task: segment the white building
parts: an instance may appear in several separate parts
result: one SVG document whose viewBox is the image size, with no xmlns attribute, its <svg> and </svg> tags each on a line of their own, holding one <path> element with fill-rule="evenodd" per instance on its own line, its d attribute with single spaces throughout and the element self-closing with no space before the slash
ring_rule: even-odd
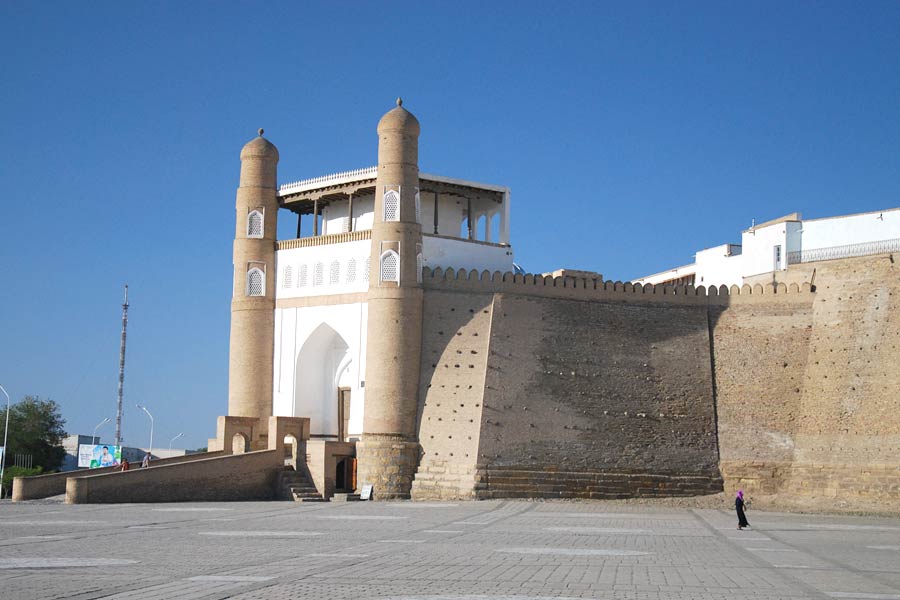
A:
<svg viewBox="0 0 900 600">
<path fill-rule="evenodd" d="M 635 284 L 689 284 L 700 286 L 742 285 L 748 278 L 767 273 L 786 270 L 789 265 L 896 251 L 900 251 L 900 207 L 881 211 L 817 219 L 803 220 L 798 212 L 750 228 L 742 232 L 741 244 L 726 244 L 698 251 L 693 263 L 633 280 Z"/>
<path fill-rule="evenodd" d="M 303 216 L 313 219 L 313 236 L 278 241 L 276 247 L 276 293 L 273 388 L 273 415 L 309 417 L 312 438 L 354 442 L 362 434 L 368 304 L 365 295 L 369 287 L 369 267 L 377 167 L 373 167 L 280 185 L 278 195 L 280 207 L 298 214 L 298 235 Z M 423 231 L 419 273 L 422 267 L 512 272 L 513 254 L 510 242 L 510 193 L 508 188 L 421 173 L 416 209 Z"/>
</svg>

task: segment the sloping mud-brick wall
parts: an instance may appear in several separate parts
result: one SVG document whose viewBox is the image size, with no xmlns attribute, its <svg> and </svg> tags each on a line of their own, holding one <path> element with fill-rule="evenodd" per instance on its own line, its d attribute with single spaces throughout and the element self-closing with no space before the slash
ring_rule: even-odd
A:
<svg viewBox="0 0 900 600">
<path fill-rule="evenodd" d="M 494 297 L 478 461 L 477 497 L 623 497 L 635 495 L 673 495 L 712 492 L 720 489 L 707 314 L 706 305 L 598 302 L 499 294 Z"/>
</svg>

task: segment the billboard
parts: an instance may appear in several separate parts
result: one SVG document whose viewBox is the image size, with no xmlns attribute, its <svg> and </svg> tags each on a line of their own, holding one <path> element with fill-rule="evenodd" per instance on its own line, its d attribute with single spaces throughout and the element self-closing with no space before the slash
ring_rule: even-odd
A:
<svg viewBox="0 0 900 600">
<path fill-rule="evenodd" d="M 110 445 L 106 444 L 91 445 L 87 444 L 80 444 L 78 452 L 78 467 L 81 468 L 87 467 L 92 468 L 98 468 L 119 465 L 121 462 L 121 446 Z"/>
</svg>

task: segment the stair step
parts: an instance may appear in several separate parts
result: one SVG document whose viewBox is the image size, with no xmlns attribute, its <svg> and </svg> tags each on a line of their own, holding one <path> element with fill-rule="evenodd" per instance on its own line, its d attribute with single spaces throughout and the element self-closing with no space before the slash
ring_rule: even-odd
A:
<svg viewBox="0 0 900 600">
<path fill-rule="evenodd" d="M 337 502 L 360 501 L 360 494 L 344 493 L 335 493 L 330 501 Z"/>
</svg>

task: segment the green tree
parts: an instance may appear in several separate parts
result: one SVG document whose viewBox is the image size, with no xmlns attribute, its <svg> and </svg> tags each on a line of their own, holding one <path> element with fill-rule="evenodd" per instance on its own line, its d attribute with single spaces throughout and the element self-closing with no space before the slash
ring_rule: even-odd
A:
<svg viewBox="0 0 900 600">
<path fill-rule="evenodd" d="M 26 396 L 23 400 L 11 406 L 9 417 L 9 430 L 7 434 L 7 450 L 4 456 L 5 466 L 14 465 L 14 457 L 18 454 L 32 454 L 33 466 L 42 468 L 44 472 L 56 470 L 63 461 L 65 454 L 62 443 L 67 434 L 64 429 L 65 421 L 60 414 L 59 405 L 53 400 L 44 400 L 35 396 Z M 6 407 L 0 413 L 0 428 L 6 419 Z"/>
</svg>

